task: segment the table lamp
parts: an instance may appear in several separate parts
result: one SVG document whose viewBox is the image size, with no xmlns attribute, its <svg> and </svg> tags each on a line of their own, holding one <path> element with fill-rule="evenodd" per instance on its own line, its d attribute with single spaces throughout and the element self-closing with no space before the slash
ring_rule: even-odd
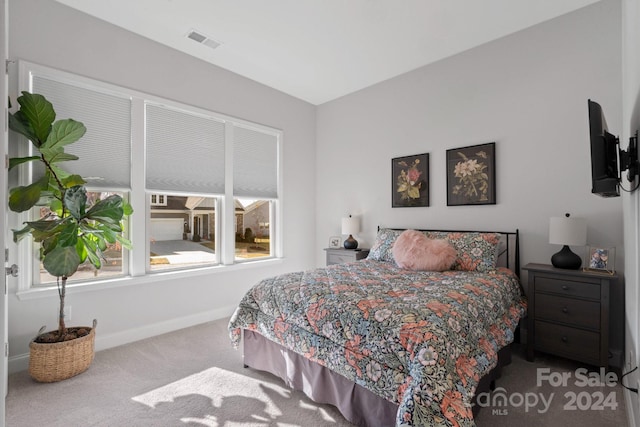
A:
<svg viewBox="0 0 640 427">
<path fill-rule="evenodd" d="M 578 270 L 583 262 L 580 256 L 571 251 L 569 245 L 586 246 L 587 228 L 587 222 L 585 218 L 579 218 L 571 217 L 568 212 L 564 217 L 554 217 L 550 218 L 549 231 L 549 243 L 554 244 L 563 245 L 562 249 L 553 255 L 551 259 L 552 265 L 557 268 Z"/>
<path fill-rule="evenodd" d="M 346 218 L 342 218 L 342 234 L 348 235 L 348 238 L 344 242 L 344 249 L 356 249 L 359 243 L 353 238 L 353 234 L 357 234 L 360 230 L 360 224 L 358 218 L 355 218 L 350 215 Z"/>
</svg>

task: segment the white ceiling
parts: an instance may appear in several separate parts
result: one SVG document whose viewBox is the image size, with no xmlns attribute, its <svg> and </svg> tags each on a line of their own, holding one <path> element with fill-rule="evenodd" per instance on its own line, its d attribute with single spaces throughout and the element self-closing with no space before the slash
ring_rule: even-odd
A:
<svg viewBox="0 0 640 427">
<path fill-rule="evenodd" d="M 107 0 L 56 0 L 59 2 L 146 37 L 316 105 L 323 103 L 382 81 L 599 1 L 595 0 Z M 195 30 L 222 44 L 213 50 L 186 37 L 190 30 Z"/>
</svg>

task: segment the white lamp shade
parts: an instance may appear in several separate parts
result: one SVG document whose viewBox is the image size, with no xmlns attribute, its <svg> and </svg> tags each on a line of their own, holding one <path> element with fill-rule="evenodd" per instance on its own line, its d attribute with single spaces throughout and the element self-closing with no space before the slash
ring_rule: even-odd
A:
<svg viewBox="0 0 640 427">
<path fill-rule="evenodd" d="M 351 216 L 346 218 L 342 218 L 342 234 L 348 235 L 357 234 L 360 230 L 360 223 L 358 218 L 352 217 Z"/>
<path fill-rule="evenodd" d="M 586 245 L 587 237 L 587 222 L 585 218 L 567 217 L 551 217 L 549 225 L 549 244 L 585 246 Z"/>
</svg>

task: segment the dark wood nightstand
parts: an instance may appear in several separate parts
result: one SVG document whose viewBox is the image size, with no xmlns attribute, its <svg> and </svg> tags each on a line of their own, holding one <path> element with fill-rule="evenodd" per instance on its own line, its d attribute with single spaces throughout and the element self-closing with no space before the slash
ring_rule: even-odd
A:
<svg viewBox="0 0 640 427">
<path fill-rule="evenodd" d="M 553 354 L 597 366 L 608 367 L 609 359 L 610 284 L 617 282 L 617 275 L 579 270 L 558 269 L 546 264 L 528 264 L 522 269 L 528 271 L 528 312 L 527 359 L 533 362 L 535 350 Z"/>
<path fill-rule="evenodd" d="M 369 253 L 369 249 L 358 249 L 330 248 L 326 248 L 326 265 L 338 264 L 343 263 L 352 262 L 363 259 L 367 257 Z"/>
</svg>

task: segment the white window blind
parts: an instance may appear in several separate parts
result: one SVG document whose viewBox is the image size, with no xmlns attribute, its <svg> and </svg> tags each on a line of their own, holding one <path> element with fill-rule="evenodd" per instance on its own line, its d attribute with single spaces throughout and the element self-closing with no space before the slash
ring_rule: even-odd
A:
<svg viewBox="0 0 640 427">
<path fill-rule="evenodd" d="M 233 158 L 234 196 L 239 197 L 264 198 L 278 198 L 278 136 L 235 125 L 233 133 L 234 154 Z"/>
<path fill-rule="evenodd" d="M 157 105 L 146 104 L 146 185 L 148 190 L 175 191 L 193 193 L 224 194 L 224 162 L 224 123 L 214 119 Z"/>
<path fill-rule="evenodd" d="M 32 81 L 31 92 L 44 95 L 53 105 L 56 112 L 56 120 L 71 118 L 84 124 L 87 129 L 86 133 L 79 141 L 65 147 L 66 152 L 78 156 L 79 160 L 65 162 L 61 165 L 65 170 L 83 177 L 91 187 L 112 188 L 129 188 L 131 171 L 131 98 L 124 96 L 119 96 L 34 75 Z"/>
</svg>

